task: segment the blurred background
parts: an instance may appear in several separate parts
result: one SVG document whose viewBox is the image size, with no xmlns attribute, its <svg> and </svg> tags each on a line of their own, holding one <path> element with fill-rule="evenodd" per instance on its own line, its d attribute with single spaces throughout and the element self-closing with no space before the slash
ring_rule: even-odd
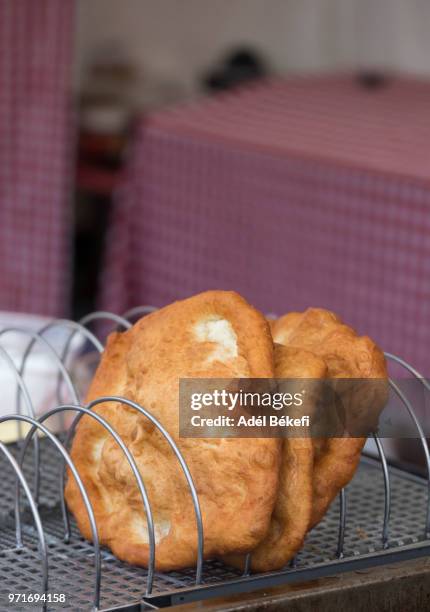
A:
<svg viewBox="0 0 430 612">
<path fill-rule="evenodd" d="M 97 307 L 120 314 L 143 303 L 158 306 L 208 288 L 236 289 L 264 312 L 277 313 L 314 306 L 330 307 L 361 332 L 373 336 L 385 349 L 401 354 L 428 375 L 430 339 L 430 37 L 430 3 L 422 0 L 138 0 L 0 0 L 0 250 L 1 254 L 0 311 L 78 318 Z"/>
</svg>

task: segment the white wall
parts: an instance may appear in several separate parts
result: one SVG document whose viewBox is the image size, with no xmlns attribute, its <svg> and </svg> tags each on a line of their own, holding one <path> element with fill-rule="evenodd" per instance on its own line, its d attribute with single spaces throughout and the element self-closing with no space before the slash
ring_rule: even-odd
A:
<svg viewBox="0 0 430 612">
<path fill-rule="evenodd" d="M 77 26 L 77 82 L 82 78 L 87 60 L 100 45 L 110 41 L 121 42 L 143 75 L 158 75 L 179 80 L 188 91 L 195 87 L 196 77 L 216 60 L 225 49 L 240 42 L 253 43 L 263 51 L 277 72 L 306 71 L 363 66 L 380 66 L 430 74 L 430 2 L 426 0 L 79 0 Z"/>
</svg>

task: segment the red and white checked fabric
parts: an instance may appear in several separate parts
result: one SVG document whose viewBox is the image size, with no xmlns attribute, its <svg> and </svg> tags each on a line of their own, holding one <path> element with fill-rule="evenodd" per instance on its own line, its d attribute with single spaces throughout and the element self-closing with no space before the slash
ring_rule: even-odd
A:
<svg viewBox="0 0 430 612">
<path fill-rule="evenodd" d="M 71 171 L 72 120 L 70 84 L 72 62 L 73 0 L 0 0 L 0 310 L 23 311 L 48 315 L 62 315 L 66 311 L 70 291 Z"/>
<path fill-rule="evenodd" d="M 279 313 L 313 306 L 330 307 L 361 332 L 369 334 L 386 349 L 402 356 L 430 376 L 430 82 L 396 78 L 381 90 L 365 90 L 348 76 L 273 81 L 174 110 L 159 112 L 141 122 L 115 207 L 102 283 L 102 306 L 118 312 L 140 303 L 160 305 L 209 288 L 236 289 L 263 311 Z"/>
</svg>

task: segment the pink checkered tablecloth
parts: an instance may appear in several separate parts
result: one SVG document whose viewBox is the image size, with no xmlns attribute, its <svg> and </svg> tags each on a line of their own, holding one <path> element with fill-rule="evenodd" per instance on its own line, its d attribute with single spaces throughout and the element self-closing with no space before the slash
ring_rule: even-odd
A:
<svg viewBox="0 0 430 612">
<path fill-rule="evenodd" d="M 70 283 L 71 176 L 71 83 L 73 18 L 74 0 L 1 0 L 0 5 L 0 310 L 23 311 L 48 315 L 64 315 L 68 304 Z"/>
<path fill-rule="evenodd" d="M 140 303 L 160 305 L 209 288 L 236 289 L 263 311 L 279 313 L 303 309 L 311 305 L 332 308 L 357 329 L 374 337 L 387 350 L 399 353 L 430 376 L 430 82 L 404 78 L 393 79 L 380 89 L 364 89 L 349 75 L 272 81 L 151 115 L 140 124 L 114 208 L 102 285 L 101 306 L 119 312 Z"/>
</svg>

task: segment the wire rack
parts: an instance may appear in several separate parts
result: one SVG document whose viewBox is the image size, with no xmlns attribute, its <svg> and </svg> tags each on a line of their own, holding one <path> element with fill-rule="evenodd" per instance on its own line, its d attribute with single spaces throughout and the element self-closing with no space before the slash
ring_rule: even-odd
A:
<svg viewBox="0 0 430 612">
<path fill-rule="evenodd" d="M 153 307 L 137 307 L 120 316 L 105 312 L 92 313 L 79 321 L 54 320 L 36 332 L 10 327 L 0 330 L 0 363 L 11 371 L 17 388 L 15 414 L 0 418 L 0 422 L 12 421 L 17 424 L 18 442 L 6 445 L 0 441 L 1 480 L 0 501 L 0 610 L 64 610 L 135 611 L 155 608 L 278 585 L 430 554 L 430 456 L 423 430 L 410 401 L 394 381 L 390 380 L 391 391 L 400 399 L 420 441 L 427 471 L 427 479 L 389 466 L 381 439 L 373 434 L 379 458 L 363 457 L 354 479 L 332 505 L 324 519 L 308 536 L 304 547 L 288 566 L 281 571 L 249 575 L 249 557 L 245 573 L 229 567 L 217 560 L 203 561 L 204 534 L 198 497 L 191 475 L 178 447 L 163 426 L 142 406 L 123 398 L 104 397 L 84 406 L 69 371 L 68 357 L 74 336 L 79 333 L 95 351 L 102 352 L 103 345 L 87 326 L 104 322 L 123 329 L 129 328 L 133 319 L 151 312 Z M 168 441 L 186 476 L 194 507 L 198 540 L 198 559 L 196 568 L 162 574 L 154 570 L 155 548 L 152 514 L 145 486 L 132 456 L 119 436 L 106 421 L 92 410 L 94 406 L 113 399 L 126 403 L 149 418 Z M 99 545 L 95 518 L 88 495 L 68 452 L 76 425 L 83 415 L 95 419 L 106 428 L 122 449 L 134 473 L 148 522 L 150 557 L 149 570 L 124 564 Z M 37 417 L 25 380 L 27 360 L 38 343 L 58 369 L 55 407 Z M 66 465 L 71 469 L 82 493 L 93 534 L 93 544 L 82 538 L 66 508 L 63 491 Z M 2 346 L 2 338 L 8 333 L 23 334 L 29 338 L 19 365 Z M 51 329 L 59 325 L 71 331 L 62 349 L 54 349 L 47 338 Z M 386 353 L 387 359 L 395 362 L 420 381 L 427 393 L 430 385 L 416 370 L 397 356 Z M 9 605 L 9 595 L 18 593 L 28 597 L 36 594 L 50 596 L 51 600 L 25 601 Z M 46 423 L 54 415 L 60 417 L 60 433 L 53 433 Z M 65 433 L 66 413 L 75 416 L 71 425 Z M 55 594 L 64 596 L 64 601 L 52 601 Z M 72 400 L 68 404 L 64 399 L 64 389 Z M 23 423 L 31 428 L 24 436 Z"/>
</svg>

